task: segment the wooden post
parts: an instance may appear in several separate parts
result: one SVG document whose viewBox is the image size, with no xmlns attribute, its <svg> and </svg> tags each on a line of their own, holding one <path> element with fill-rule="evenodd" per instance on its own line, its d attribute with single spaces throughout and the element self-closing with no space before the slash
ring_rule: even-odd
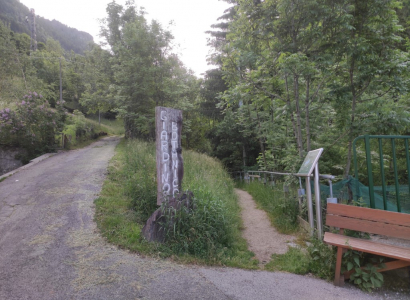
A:
<svg viewBox="0 0 410 300">
<path fill-rule="evenodd" d="M 160 205 L 167 196 L 173 197 L 179 194 L 181 190 L 181 186 L 183 175 L 183 165 L 181 141 L 182 123 L 182 111 L 163 107 L 156 107 L 155 116 L 156 114 L 156 151 L 157 173 L 157 205 Z"/>
</svg>

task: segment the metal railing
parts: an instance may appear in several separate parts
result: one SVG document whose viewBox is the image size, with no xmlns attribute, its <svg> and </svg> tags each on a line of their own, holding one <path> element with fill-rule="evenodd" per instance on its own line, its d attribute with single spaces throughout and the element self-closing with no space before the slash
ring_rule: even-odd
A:
<svg viewBox="0 0 410 300">
<path fill-rule="evenodd" d="M 371 208 L 376 208 L 375 199 L 373 169 L 371 157 L 371 146 L 370 144 L 372 139 L 378 141 L 379 161 L 381 181 L 382 188 L 383 204 L 384 210 L 387 210 L 387 190 L 384 161 L 385 159 L 383 149 L 383 141 L 390 140 L 392 155 L 392 164 L 394 175 L 395 195 L 397 206 L 397 211 L 402 212 L 398 171 L 397 158 L 397 145 L 396 140 L 403 140 L 406 159 L 407 178 L 409 193 L 410 195 L 410 166 L 409 143 L 410 136 L 404 136 L 364 135 L 356 138 L 353 142 L 353 152 L 355 175 L 356 179 L 359 180 L 356 143 L 360 140 L 364 140 L 365 148 L 366 161 L 368 181 L 370 205 Z M 362 196 L 358 184 L 356 190 L 356 201 Z"/>
</svg>

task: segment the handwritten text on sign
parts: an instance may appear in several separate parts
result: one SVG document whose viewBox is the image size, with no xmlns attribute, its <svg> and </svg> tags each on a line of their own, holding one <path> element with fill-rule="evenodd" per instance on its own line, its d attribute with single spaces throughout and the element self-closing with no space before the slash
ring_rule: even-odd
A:
<svg viewBox="0 0 410 300">
<path fill-rule="evenodd" d="M 158 191 L 157 204 L 160 205 L 165 197 L 177 195 L 180 191 L 183 174 L 183 163 L 181 151 L 182 112 L 178 110 L 162 107 L 156 107 L 156 136 L 157 158 L 157 171 Z"/>
</svg>

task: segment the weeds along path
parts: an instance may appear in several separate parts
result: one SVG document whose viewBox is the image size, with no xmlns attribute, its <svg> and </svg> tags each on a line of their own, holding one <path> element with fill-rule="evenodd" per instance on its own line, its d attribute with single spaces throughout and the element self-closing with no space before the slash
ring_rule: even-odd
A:
<svg viewBox="0 0 410 300">
<path fill-rule="evenodd" d="M 290 243 L 296 238 L 290 235 L 280 234 L 272 225 L 265 211 L 258 209 L 255 202 L 250 194 L 245 191 L 238 189 L 234 189 L 239 198 L 239 202 L 242 209 L 241 215 L 244 223 L 243 237 L 247 240 L 249 250 L 255 253 L 255 257 L 259 260 L 260 264 L 265 264 L 270 261 L 272 254 L 283 254 L 287 252 L 289 243 Z"/>
</svg>

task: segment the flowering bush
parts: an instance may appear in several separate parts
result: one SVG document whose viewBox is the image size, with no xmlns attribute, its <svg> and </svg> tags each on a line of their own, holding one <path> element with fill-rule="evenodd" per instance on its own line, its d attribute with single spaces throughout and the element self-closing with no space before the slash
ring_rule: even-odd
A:
<svg viewBox="0 0 410 300">
<path fill-rule="evenodd" d="M 29 92 L 17 106 L 14 111 L 8 108 L 0 110 L 0 144 L 14 146 L 19 146 L 28 150 L 29 156 L 34 156 L 46 152 L 54 145 L 56 132 L 62 131 L 66 114 L 63 106 L 63 102 L 58 101 L 55 108 L 51 108 L 47 100 L 44 99 L 42 95 L 35 92 Z"/>
</svg>

